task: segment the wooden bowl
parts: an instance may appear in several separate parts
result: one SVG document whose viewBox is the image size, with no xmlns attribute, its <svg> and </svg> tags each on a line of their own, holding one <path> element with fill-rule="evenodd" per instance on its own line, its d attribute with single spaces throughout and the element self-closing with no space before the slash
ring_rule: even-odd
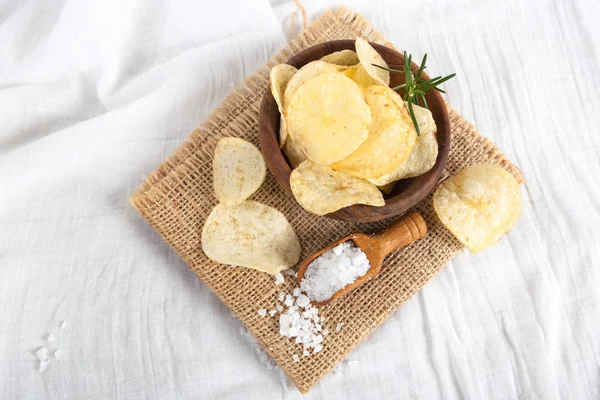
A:
<svg viewBox="0 0 600 400">
<path fill-rule="evenodd" d="M 447 111 L 444 101 L 439 92 L 432 90 L 426 94 L 427 103 L 437 126 L 438 155 L 435 165 L 429 172 L 417 177 L 398 181 L 389 195 L 385 195 L 385 205 L 380 207 L 364 205 L 355 205 L 347 207 L 326 215 L 326 217 L 351 222 L 372 222 L 392 217 L 404 213 L 428 195 L 435 187 L 440 178 L 448 158 L 450 146 L 450 128 Z M 279 127 L 280 115 L 273 95 L 268 89 L 262 101 L 259 116 L 259 137 L 260 147 L 267 165 L 271 172 L 284 189 L 293 197 L 290 185 L 290 175 L 292 170 L 285 156 L 279 147 Z M 322 43 L 309 48 L 295 55 L 287 63 L 297 68 L 333 52 L 348 49 L 355 50 L 355 44 L 353 40 L 340 40 Z M 379 52 L 391 68 L 402 69 L 404 60 L 403 55 L 394 50 L 378 44 L 370 43 Z M 396 86 L 405 82 L 403 74 L 392 74 L 390 86 Z M 418 66 L 413 62 L 412 69 L 417 70 Z M 424 72 L 423 79 L 430 79 Z"/>
</svg>

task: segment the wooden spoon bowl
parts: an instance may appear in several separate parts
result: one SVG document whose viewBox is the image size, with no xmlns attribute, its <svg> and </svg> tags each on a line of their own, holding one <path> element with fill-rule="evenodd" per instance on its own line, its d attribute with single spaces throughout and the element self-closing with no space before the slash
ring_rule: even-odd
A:
<svg viewBox="0 0 600 400">
<path fill-rule="evenodd" d="M 346 241 L 351 241 L 365 253 L 370 264 L 370 268 L 364 276 L 360 277 L 350 284 L 333 294 L 331 298 L 325 301 L 320 302 L 312 301 L 313 304 L 318 306 L 325 305 L 348 293 L 376 276 L 380 273 L 383 261 L 388 254 L 400 248 L 404 247 L 425 236 L 427 232 L 427 226 L 421 215 L 413 210 L 390 225 L 381 233 L 374 235 L 368 235 L 360 233 L 353 233 L 337 241 L 325 248 L 311 255 L 300 264 L 298 271 L 298 285 L 300 285 L 308 266 L 318 257 L 325 252 Z"/>
<path fill-rule="evenodd" d="M 380 207 L 365 205 L 355 205 L 347 207 L 326 215 L 326 217 L 351 222 L 367 222 L 376 221 L 402 214 L 411 208 L 428 195 L 435 187 L 442 174 L 444 168 L 447 161 L 450 147 L 450 126 L 445 103 L 439 92 L 432 90 L 426 93 L 426 100 L 437 126 L 438 155 L 435 165 L 429 172 L 417 177 L 398 181 L 390 194 L 384 196 L 385 205 Z M 277 105 L 271 92 L 267 90 L 263 99 L 259 114 L 259 135 L 260 147 L 268 167 L 271 172 L 285 191 L 293 196 L 290 186 L 290 176 L 292 169 L 279 146 L 279 126 L 280 116 Z M 346 49 L 355 50 L 354 40 L 339 40 L 322 43 L 307 49 L 295 55 L 287 63 L 299 68 L 311 61 L 317 60 L 330 53 Z M 393 69 L 403 68 L 403 55 L 393 49 L 374 43 L 370 43 Z M 391 86 L 396 86 L 404 83 L 404 74 L 391 74 Z M 412 69 L 417 70 L 418 66 L 412 62 Z M 422 74 L 423 79 L 429 79 L 428 75 Z"/>
</svg>

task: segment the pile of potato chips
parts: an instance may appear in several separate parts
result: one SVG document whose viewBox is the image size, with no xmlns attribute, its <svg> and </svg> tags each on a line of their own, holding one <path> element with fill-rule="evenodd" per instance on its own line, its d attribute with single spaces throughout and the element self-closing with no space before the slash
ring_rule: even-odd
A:
<svg viewBox="0 0 600 400">
<path fill-rule="evenodd" d="M 387 63 L 365 39 L 357 38 L 355 51 L 345 50 L 328 55 L 319 60 L 308 63 L 298 70 L 290 65 L 282 64 L 273 67 L 270 74 L 270 86 L 280 112 L 280 146 L 287 157 L 293 169 L 290 182 L 295 198 L 304 209 L 318 215 L 324 215 L 354 204 L 381 206 L 385 204 L 382 193 L 391 193 L 394 182 L 426 173 L 434 166 L 438 151 L 435 122 L 429 110 L 414 106 L 422 136 L 418 136 L 407 109 L 400 95 L 389 87 L 390 77 L 388 71 L 374 66 L 374 64 L 387 68 Z"/>
<path fill-rule="evenodd" d="M 275 275 L 285 269 L 295 265 L 300 258 L 301 250 L 299 239 L 284 215 L 275 209 L 254 201 L 247 200 L 262 184 L 266 175 L 265 162 L 259 150 L 249 142 L 236 138 L 223 138 L 217 143 L 213 160 L 213 181 L 215 194 L 220 203 L 212 210 L 205 223 L 202 233 L 202 248 L 207 257 L 219 263 L 252 268 Z"/>
</svg>

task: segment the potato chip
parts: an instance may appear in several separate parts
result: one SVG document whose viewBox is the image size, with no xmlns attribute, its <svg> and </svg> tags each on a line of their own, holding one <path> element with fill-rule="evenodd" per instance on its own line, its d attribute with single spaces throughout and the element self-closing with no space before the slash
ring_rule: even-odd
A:
<svg viewBox="0 0 600 400">
<path fill-rule="evenodd" d="M 325 73 L 312 78 L 304 83 L 296 92 L 287 110 L 287 128 L 295 143 L 308 159 L 318 164 L 325 165 L 332 164 L 345 158 L 357 149 L 366 139 L 369 133 L 368 129 L 371 123 L 371 117 L 369 108 L 363 97 L 361 88 L 350 79 L 339 73 Z"/>
<path fill-rule="evenodd" d="M 480 164 L 468 167 L 451 177 L 438 187 L 433 197 L 433 206 L 442 223 L 448 228 L 457 239 L 473 252 L 477 252 L 495 244 L 503 234 L 509 231 L 519 218 L 522 210 L 522 202 L 519 184 L 513 176 L 497 164 Z"/>
<path fill-rule="evenodd" d="M 437 159 L 438 151 L 438 145 L 436 135 L 436 125 L 434 120 L 430 111 L 419 106 L 413 105 L 414 110 L 420 130 L 420 136 L 417 136 L 413 149 L 406 161 L 399 166 L 392 172 L 376 178 L 368 178 L 367 180 L 375 185 L 382 186 L 396 181 L 401 179 L 405 179 L 421 175 L 432 169 Z"/>
<path fill-rule="evenodd" d="M 306 210 L 317 215 L 324 215 L 354 204 L 364 204 L 376 206 L 384 206 L 385 202 L 381 193 L 376 186 L 364 180 L 342 172 L 337 172 L 326 166 L 318 165 L 306 160 L 292 172 L 290 179 L 291 189 L 298 203 Z"/>
<path fill-rule="evenodd" d="M 284 115 L 284 108 L 283 104 L 285 88 L 292 77 L 298 70 L 294 67 L 287 64 L 280 64 L 273 67 L 270 72 L 270 80 L 269 78 L 270 89 L 274 97 L 281 115 Z M 280 130 L 280 135 L 279 139 L 280 143 L 280 149 L 284 145 L 287 138 L 287 130 L 284 128 Z M 283 126 L 285 123 L 282 118 Z"/>
<path fill-rule="evenodd" d="M 302 163 L 306 158 L 306 157 L 290 137 L 286 142 L 283 148 L 283 151 L 287 158 L 292 168 L 293 169 Z"/>
<path fill-rule="evenodd" d="M 260 187 L 266 176 L 266 166 L 262 155 L 258 149 L 250 143 L 242 139 L 229 137 L 220 139 L 217 144 L 215 149 L 213 161 L 213 184 L 216 196 L 220 203 L 231 205 L 240 203 L 245 200 L 250 196 Z"/>
<path fill-rule="evenodd" d="M 391 193 L 395 185 L 395 181 L 390 183 L 382 186 L 378 186 L 378 188 L 382 193 L 387 195 Z"/>
<path fill-rule="evenodd" d="M 381 83 L 376 80 L 369 75 L 365 70 L 363 66 L 359 64 L 358 66 L 351 67 L 346 70 L 342 72 L 349 77 L 355 82 L 364 88 L 375 85 L 381 85 Z"/>
<path fill-rule="evenodd" d="M 305 82 L 314 77 L 324 73 L 338 72 L 345 68 L 319 60 L 309 63 L 300 68 L 296 74 L 291 78 L 286 87 L 284 94 L 284 110 L 287 110 L 294 94 Z"/>
<path fill-rule="evenodd" d="M 378 52 L 363 38 L 359 37 L 355 41 L 356 52 L 362 66 L 367 73 L 371 77 L 380 84 L 385 86 L 389 86 L 390 80 L 390 76 L 388 71 L 374 66 L 373 64 L 388 68 L 388 65 Z"/>
<path fill-rule="evenodd" d="M 219 263 L 252 268 L 269 273 L 274 275 L 287 268 L 294 266 L 299 260 L 301 253 L 301 247 L 298 237 L 284 215 L 275 209 L 251 200 L 247 200 L 238 205 L 230 206 L 219 204 L 212 210 L 205 223 L 202 233 L 202 248 L 207 257 Z"/>
<path fill-rule="evenodd" d="M 319 60 L 333 64 L 343 66 L 353 66 L 359 63 L 359 60 L 356 52 L 352 50 L 342 50 L 326 55 Z"/>
<path fill-rule="evenodd" d="M 351 154 L 341 161 L 330 166 L 335 170 L 345 172 L 364 179 L 377 177 L 392 172 L 407 160 L 413 149 L 417 136 L 413 123 L 399 95 L 391 89 L 383 86 L 370 86 L 364 90 L 364 97 L 371 111 L 372 122 L 367 139 Z"/>
</svg>

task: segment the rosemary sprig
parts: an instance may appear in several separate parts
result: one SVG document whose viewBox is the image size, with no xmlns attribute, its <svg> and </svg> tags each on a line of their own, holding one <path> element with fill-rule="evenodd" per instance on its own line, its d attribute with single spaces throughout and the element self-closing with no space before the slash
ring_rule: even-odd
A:
<svg viewBox="0 0 600 400">
<path fill-rule="evenodd" d="M 439 88 L 439 85 L 456 76 L 456 72 L 444 77 L 440 76 L 427 80 L 422 79 L 422 74 L 426 67 L 427 54 L 424 55 L 419 68 L 415 71 L 411 70 L 412 55 L 407 55 L 406 50 L 404 53 L 404 70 L 398 70 L 381 66 L 380 65 L 372 64 L 375 67 L 383 69 L 392 73 L 404 74 L 405 78 L 405 83 L 391 88 L 394 90 L 405 89 L 405 93 L 403 99 L 406 103 L 410 115 L 418 136 L 420 136 L 420 131 L 414 111 L 413 105 L 419 105 L 419 101 L 423 102 L 423 107 L 428 108 L 425 93 L 433 89 L 445 94 L 445 91 Z"/>
</svg>

